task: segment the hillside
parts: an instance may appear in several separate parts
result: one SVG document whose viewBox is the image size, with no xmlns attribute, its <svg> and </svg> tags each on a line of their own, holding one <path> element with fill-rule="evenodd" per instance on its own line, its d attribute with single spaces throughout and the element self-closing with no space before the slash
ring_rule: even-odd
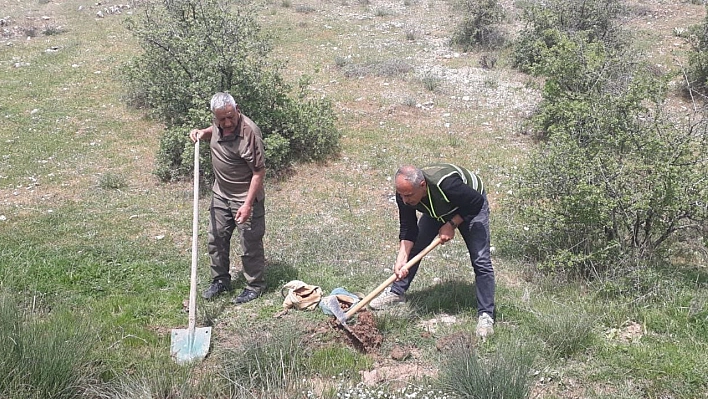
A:
<svg viewBox="0 0 708 399">
<path fill-rule="evenodd" d="M 377 352 L 358 354 L 330 328 L 321 312 L 293 312 L 281 318 L 273 318 L 282 307 L 281 285 L 296 278 L 329 290 L 339 286 L 366 293 L 390 275 L 398 242 L 398 225 L 391 178 L 399 164 L 450 161 L 477 170 L 489 186 L 493 229 L 513 223 L 514 211 L 502 208 L 503 198 L 510 193 L 509 181 L 533 145 L 522 124 L 540 102 L 542 81 L 509 68 L 508 52 L 462 52 L 447 45 L 460 17 L 449 1 L 439 0 L 284 0 L 257 4 L 262 28 L 274 36 L 274 58 L 288 62 L 284 74 L 290 82 L 309 75 L 311 94 L 332 100 L 342 135 L 341 156 L 324 164 L 297 165 L 287 180 L 267 182 L 268 232 L 266 236 L 269 291 L 258 302 L 237 308 L 227 300 L 199 304 L 200 324 L 213 324 L 212 353 L 188 378 L 197 381 L 252 346 L 294 333 L 310 359 L 322 360 L 301 388 L 318 397 L 333 397 L 338 383 L 394 390 L 407 386 L 423 387 L 439 373 L 448 341 L 472 331 L 475 321 L 472 274 L 464 245 L 457 240 L 428 255 L 411 292 L 410 303 L 398 311 L 376 316 L 385 341 Z M 130 373 L 167 358 L 171 330 L 187 324 L 182 301 L 187 297 L 191 231 L 191 181 L 161 184 L 152 173 L 162 127 L 141 111 L 124 105 L 120 67 L 140 50 L 121 22 L 140 13 L 140 2 L 61 0 L 0 0 L 0 143 L 0 288 L 19 296 L 34 310 L 63 306 L 87 316 L 102 328 L 100 366 Z M 537 343 L 550 336 L 573 335 L 573 324 L 590 327 L 592 343 L 565 357 L 541 351 L 533 370 L 531 398 L 706 398 L 708 364 L 700 354 L 708 350 L 705 255 L 702 263 L 669 276 L 656 276 L 661 283 L 635 298 L 612 294 L 610 283 L 564 285 L 535 273 L 523 260 L 495 255 L 498 290 L 497 336 L 478 348 L 483 356 L 494 356 L 500 343 L 516 340 Z M 673 70 L 686 62 L 687 43 L 675 33 L 705 19 L 705 7 L 688 1 L 632 0 L 623 22 L 659 71 Z M 200 200 L 200 288 L 209 280 L 205 236 L 209 197 Z M 521 28 L 514 2 L 504 1 L 511 36 Z M 494 68 L 481 67 L 495 59 Z"/>
</svg>

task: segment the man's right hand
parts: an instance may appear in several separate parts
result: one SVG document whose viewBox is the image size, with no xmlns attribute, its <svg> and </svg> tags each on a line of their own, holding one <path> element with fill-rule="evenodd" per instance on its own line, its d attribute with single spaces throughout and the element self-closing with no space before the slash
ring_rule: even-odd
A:
<svg viewBox="0 0 708 399">
<path fill-rule="evenodd" d="M 401 263 L 397 261 L 394 267 L 394 272 L 397 278 L 397 281 L 400 280 L 404 278 L 408 275 L 408 269 L 404 269 L 403 267 L 405 264 L 405 262 Z"/>
<path fill-rule="evenodd" d="M 190 131 L 189 136 L 192 142 L 193 143 L 194 143 L 199 139 L 201 139 L 201 137 L 203 134 L 200 129 L 194 129 Z"/>
<path fill-rule="evenodd" d="M 405 240 L 401 240 L 399 250 L 394 267 L 394 272 L 397 277 L 397 280 L 400 280 L 404 278 L 408 275 L 408 269 L 403 270 L 403 266 L 407 263 L 409 255 L 414 245 L 414 241 Z"/>
</svg>

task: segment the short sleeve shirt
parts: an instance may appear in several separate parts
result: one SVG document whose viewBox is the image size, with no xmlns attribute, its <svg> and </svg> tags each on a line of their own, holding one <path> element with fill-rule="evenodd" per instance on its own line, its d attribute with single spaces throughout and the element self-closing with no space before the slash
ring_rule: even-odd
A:
<svg viewBox="0 0 708 399">
<path fill-rule="evenodd" d="M 264 146 L 260 129 L 251 119 L 242 114 L 236 129 L 235 134 L 224 136 L 222 130 L 214 123 L 210 145 L 212 156 L 212 164 L 215 176 L 215 182 L 213 188 L 213 192 L 229 200 L 245 202 L 254 171 L 258 171 L 265 168 L 265 161 Z M 262 189 L 256 196 L 256 201 L 262 201 L 266 195 Z"/>
</svg>

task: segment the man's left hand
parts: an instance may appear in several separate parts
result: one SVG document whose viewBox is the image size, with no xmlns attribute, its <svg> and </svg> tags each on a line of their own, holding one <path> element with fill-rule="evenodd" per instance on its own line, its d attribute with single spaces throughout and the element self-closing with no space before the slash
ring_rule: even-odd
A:
<svg viewBox="0 0 708 399">
<path fill-rule="evenodd" d="M 448 223 L 444 223 L 439 230 L 439 236 L 442 242 L 443 243 L 444 243 L 453 239 L 455 234 L 455 228 L 454 228 Z"/>
<path fill-rule="evenodd" d="M 243 204 L 245 205 L 240 206 L 235 215 L 235 219 L 237 224 L 242 224 L 248 220 L 250 218 L 252 210 L 252 207 L 249 205 Z"/>
</svg>

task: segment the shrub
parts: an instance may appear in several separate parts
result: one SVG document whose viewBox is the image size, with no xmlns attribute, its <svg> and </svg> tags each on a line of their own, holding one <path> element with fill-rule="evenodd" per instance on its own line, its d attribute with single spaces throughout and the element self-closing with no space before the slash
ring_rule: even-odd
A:
<svg viewBox="0 0 708 399">
<path fill-rule="evenodd" d="M 271 50 L 269 37 L 262 33 L 255 18 L 256 12 L 242 6 L 231 9 L 216 0 L 186 0 L 188 1 L 148 3 L 141 17 L 128 19 L 128 28 L 139 41 L 144 51 L 125 66 L 124 72 L 127 88 L 127 102 L 148 108 L 153 116 L 165 124 L 167 129 L 160 141 L 155 174 L 164 182 L 188 175 L 193 166 L 184 151 L 191 146 L 186 133 L 191 129 L 210 124 L 209 100 L 216 91 L 232 92 L 243 113 L 255 121 L 261 129 L 266 142 L 279 144 L 279 149 L 268 151 L 280 157 L 272 164 L 268 162 L 270 173 L 298 161 L 319 160 L 335 154 L 338 149 L 339 135 L 334 126 L 335 116 L 328 101 L 310 100 L 303 96 L 304 88 L 300 87 L 300 96 L 292 96 L 292 86 L 284 82 L 280 75 L 283 65 L 270 60 L 268 56 Z M 297 147 L 289 152 L 284 152 L 281 137 Z M 210 175 L 210 157 L 203 158 L 203 169 Z M 280 138 L 268 139 L 271 134 L 278 134 Z M 319 117 L 314 121 L 310 119 L 314 114 Z M 308 152 L 300 151 L 303 147 L 309 148 Z"/>
<path fill-rule="evenodd" d="M 503 7 L 495 0 L 461 0 L 460 7 L 462 10 L 463 17 L 453 34 L 451 40 L 452 44 L 466 50 L 470 50 L 479 47 L 486 49 L 491 49 L 503 45 L 506 40 L 504 32 L 498 26 L 505 18 L 505 13 Z"/>
<path fill-rule="evenodd" d="M 690 32 L 688 36 L 691 47 L 688 57 L 688 66 L 686 72 L 684 88 L 687 94 L 692 95 L 696 93 L 704 97 L 708 96 L 708 15 L 706 15 L 703 23 L 693 27 L 688 31 Z M 705 9 L 708 11 L 708 4 Z"/>
<path fill-rule="evenodd" d="M 420 78 L 422 84 L 427 90 L 432 92 L 436 91 L 441 84 L 442 83 L 442 79 L 436 75 L 432 73 L 428 72 Z"/>
<path fill-rule="evenodd" d="M 108 190 L 118 190 L 127 187 L 127 183 L 124 176 L 110 172 L 101 175 L 98 184 L 101 189 Z"/>
<path fill-rule="evenodd" d="M 632 62 L 619 61 L 598 50 L 601 46 L 594 44 L 581 49 L 572 45 L 555 46 L 557 56 L 546 63 L 547 79 L 539 112 L 533 118 L 543 140 L 518 178 L 517 198 L 524 229 L 519 231 L 526 255 L 539 262 L 541 268 L 587 276 L 608 272 L 613 273 L 638 265 L 661 253 L 674 239 L 699 228 L 708 216 L 708 193 L 703 182 L 708 172 L 708 121 L 703 113 L 675 116 L 664 114 L 668 78 L 660 79 L 642 69 L 634 75 L 626 71 Z"/>
<path fill-rule="evenodd" d="M 534 67 L 543 61 L 545 57 L 549 56 L 548 51 L 565 38 L 572 38 L 579 36 L 589 43 L 601 43 L 606 47 L 612 49 L 620 49 L 627 46 L 626 35 L 617 21 L 617 17 L 624 11 L 624 6 L 621 0 L 592 0 L 579 2 L 574 0 L 551 0 L 547 2 L 527 2 L 523 8 L 522 19 L 526 22 L 527 26 L 520 34 L 514 45 L 514 50 L 512 56 L 512 65 L 524 72 L 534 72 Z"/>
</svg>

